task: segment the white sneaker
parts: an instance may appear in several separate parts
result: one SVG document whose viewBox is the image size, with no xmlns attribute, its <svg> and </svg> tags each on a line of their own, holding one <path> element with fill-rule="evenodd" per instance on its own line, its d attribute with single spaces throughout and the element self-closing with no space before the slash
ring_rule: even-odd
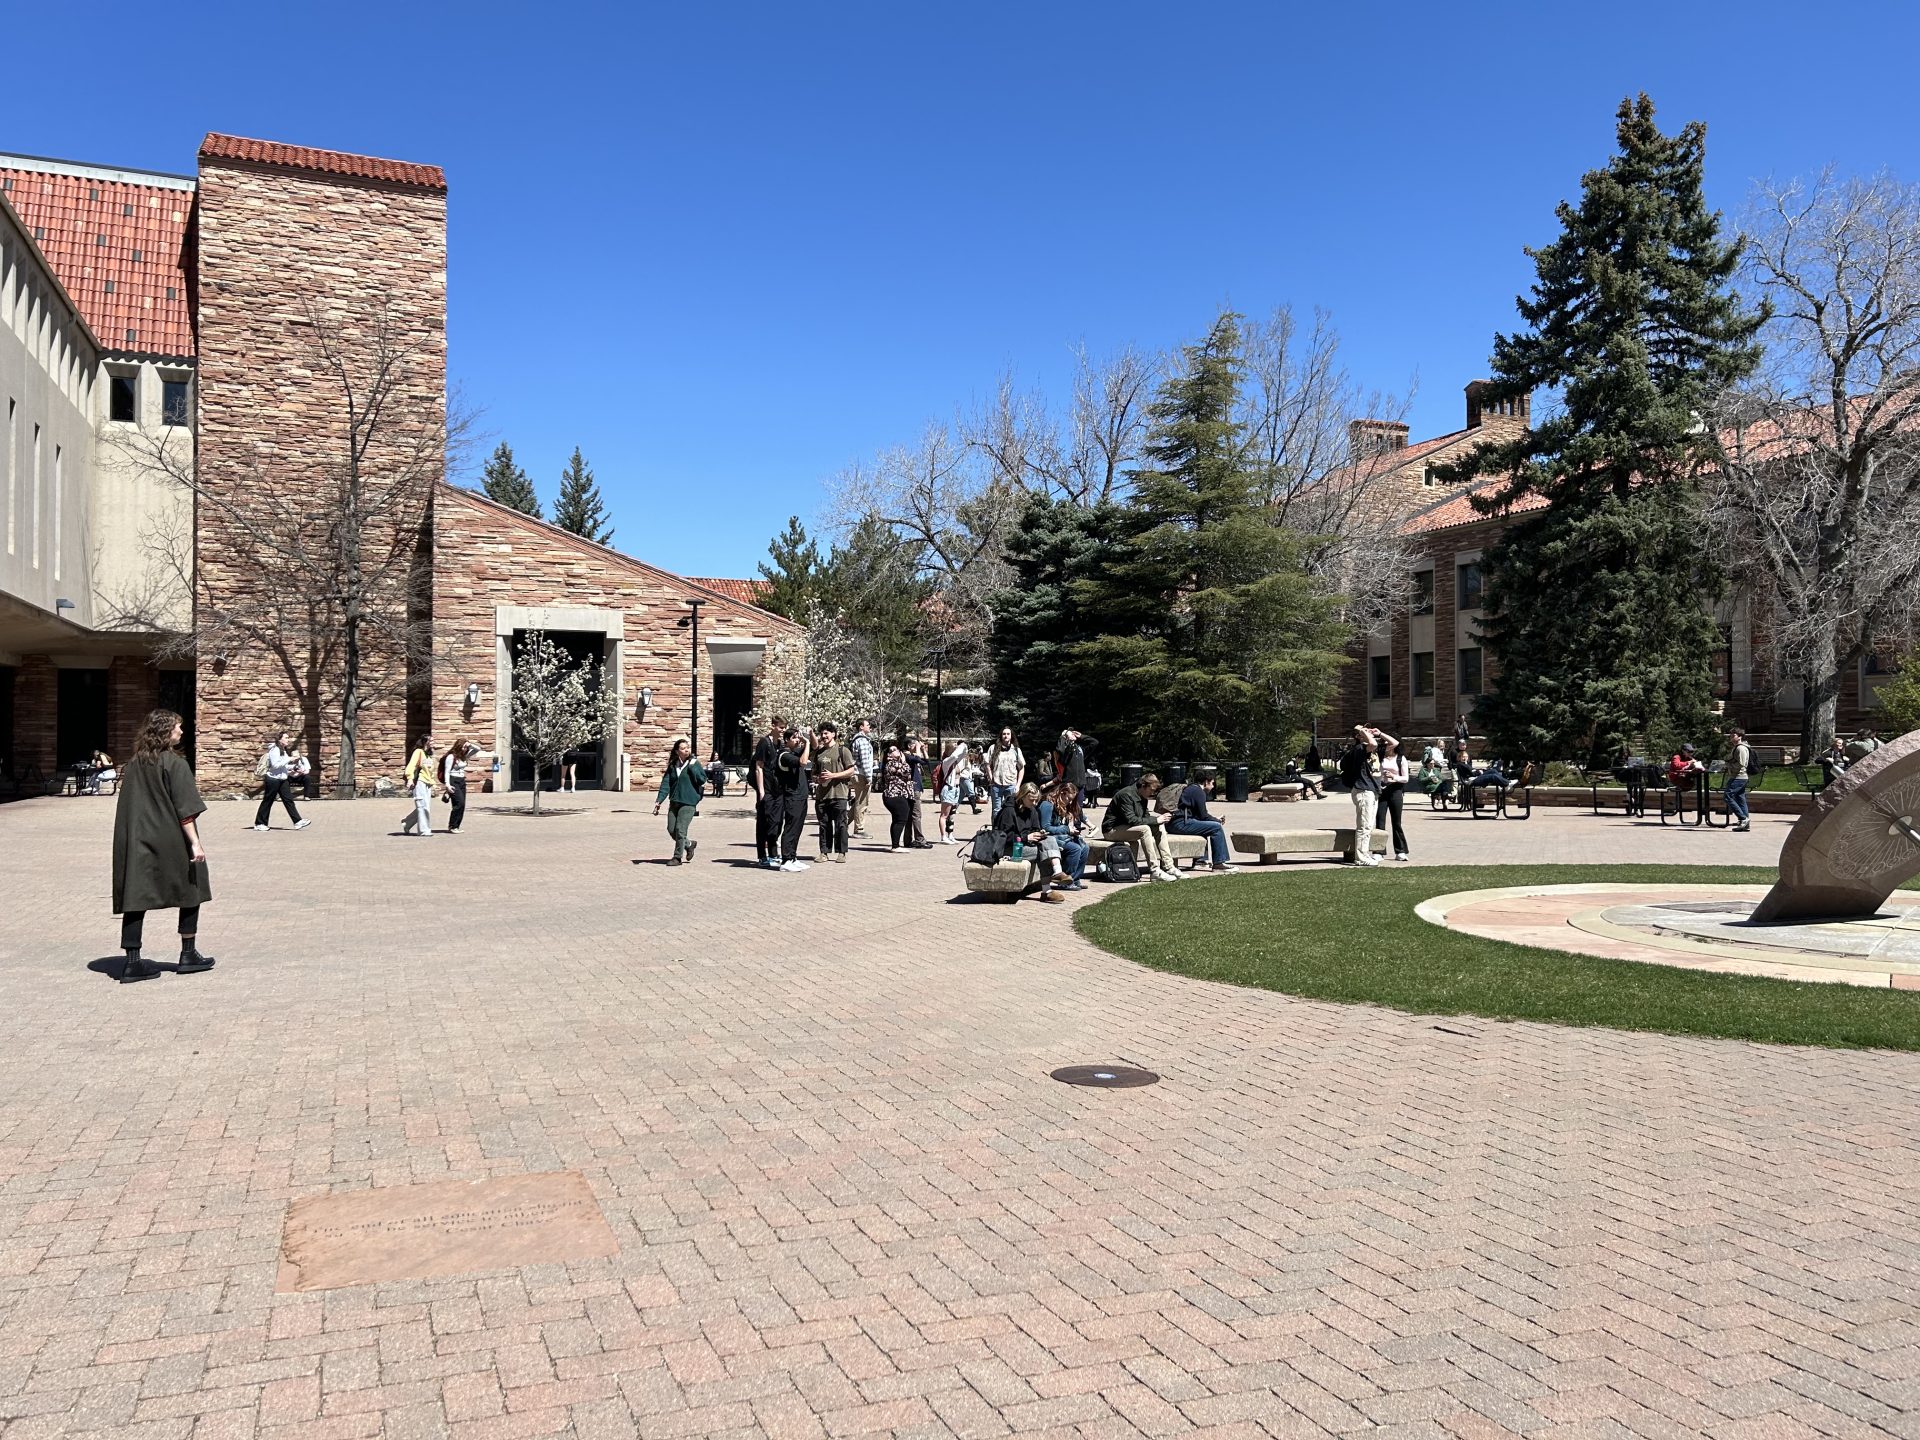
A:
<svg viewBox="0 0 1920 1440">
<path fill-rule="evenodd" d="M 811 868 L 810 864 L 797 859 L 781 864 L 779 868 L 785 873 L 797 873 L 805 871 Z"/>
<path fill-rule="evenodd" d="M 896 845 L 890 846 L 889 853 L 901 853 L 903 847 Z"/>
<path fill-rule="evenodd" d="M 257 832 L 268 832 L 269 826 L 265 824 L 256 824 L 251 828 Z"/>
<path fill-rule="evenodd" d="M 295 823 L 294 828 L 297 830 L 302 830 L 309 827 L 313 823 L 309 820 L 304 818 Z"/>
<path fill-rule="evenodd" d="M 1410 855 L 1406 853 L 1397 853 L 1394 857 L 1396 861 L 1402 862 L 1406 862 L 1410 860 Z"/>
<path fill-rule="evenodd" d="M 1155 871 L 1144 871 L 1141 876 L 1150 883 L 1167 883 L 1168 878 L 1163 872 Z"/>
<path fill-rule="evenodd" d="M 1160 878 L 1167 881 L 1177 881 L 1183 878 L 1179 872 L 1170 868 L 1157 872 Z"/>
</svg>

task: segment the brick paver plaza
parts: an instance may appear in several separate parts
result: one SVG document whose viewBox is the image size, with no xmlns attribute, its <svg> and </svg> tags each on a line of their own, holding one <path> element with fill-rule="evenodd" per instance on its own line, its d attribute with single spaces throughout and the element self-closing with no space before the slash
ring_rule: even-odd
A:
<svg viewBox="0 0 1920 1440">
<path fill-rule="evenodd" d="M 585 813 L 540 821 L 480 808 L 461 837 L 392 838 L 402 801 L 314 805 L 310 831 L 247 832 L 252 807 L 218 803 L 204 822 L 216 886 L 202 936 L 218 970 L 123 987 L 86 967 L 113 951 L 106 800 L 42 800 L 0 808 L 0 1429 L 8 1440 L 63 1433 L 154 1437 L 1006 1435 L 1920 1435 L 1920 1055 L 1823 1051 L 1395 1014 L 1199 983 L 1138 969 L 1077 939 L 1066 907 L 961 903 L 954 853 L 868 851 L 794 877 L 754 871 L 743 804 L 710 801 L 692 868 L 630 863 L 666 852 L 647 796 L 573 798 Z M 290 1200 L 335 1191 L 568 1169 L 584 1173 L 620 1245 L 614 1258 L 303 1294 L 275 1294 L 281 1227 Z M 1542 811 L 1526 824 L 1413 815 L 1420 860 L 1771 860 L 1790 822 L 1762 815 L 1747 836 Z M 1164 1073 L 1153 1088 L 1090 1092 L 1048 1080 L 1059 1065 L 1119 1059 Z M 1366 925 L 1365 874 L 1354 873 L 1356 907 L 1328 924 Z M 150 953 L 165 959 L 171 917 L 150 928 Z M 1288 812 L 1334 824 L 1340 801 Z"/>
</svg>

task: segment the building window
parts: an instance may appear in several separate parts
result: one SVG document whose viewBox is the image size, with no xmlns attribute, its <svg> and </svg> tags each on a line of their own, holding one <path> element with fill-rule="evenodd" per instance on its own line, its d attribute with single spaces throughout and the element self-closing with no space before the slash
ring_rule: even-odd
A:
<svg viewBox="0 0 1920 1440">
<path fill-rule="evenodd" d="M 163 384 L 162 422 L 168 426 L 186 426 L 189 422 L 188 399 L 188 382 L 184 380 L 164 379 Z"/>
<path fill-rule="evenodd" d="M 1435 658 L 1433 652 L 1416 652 L 1411 657 L 1412 695 L 1416 698 L 1432 698 L 1435 694 Z"/>
<path fill-rule="evenodd" d="M 1461 564 L 1457 568 L 1456 608 L 1460 610 L 1476 610 L 1482 608 L 1483 583 L 1480 563 L 1476 561 Z"/>
<path fill-rule="evenodd" d="M 1434 595 L 1433 572 L 1430 568 L 1413 572 L 1413 596 L 1410 609 L 1413 615 L 1431 615 L 1434 609 Z"/>
<path fill-rule="evenodd" d="M 137 420 L 137 380 L 133 375 L 110 375 L 109 388 L 109 418 L 114 421 L 131 423 Z"/>
<path fill-rule="evenodd" d="M 1391 699 L 1390 656 L 1370 656 L 1369 663 L 1370 680 L 1369 685 L 1369 697 L 1374 700 L 1387 700 Z"/>
<path fill-rule="evenodd" d="M 1482 651 L 1480 647 L 1461 648 L 1458 653 L 1458 694 L 1476 696 L 1482 693 Z"/>
</svg>

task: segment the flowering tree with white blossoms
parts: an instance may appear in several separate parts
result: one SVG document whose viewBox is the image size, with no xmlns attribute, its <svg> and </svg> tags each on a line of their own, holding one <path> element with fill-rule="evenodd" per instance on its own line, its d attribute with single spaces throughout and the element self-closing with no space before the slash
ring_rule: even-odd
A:
<svg viewBox="0 0 1920 1440">
<path fill-rule="evenodd" d="M 618 697 L 603 683 L 600 662 L 591 659 L 578 663 L 541 631 L 528 633 L 514 660 L 511 720 L 518 745 L 531 756 L 534 767 L 533 812 L 540 813 L 541 776 L 549 768 L 559 764 L 569 752 L 599 741 L 620 725 Z"/>
</svg>

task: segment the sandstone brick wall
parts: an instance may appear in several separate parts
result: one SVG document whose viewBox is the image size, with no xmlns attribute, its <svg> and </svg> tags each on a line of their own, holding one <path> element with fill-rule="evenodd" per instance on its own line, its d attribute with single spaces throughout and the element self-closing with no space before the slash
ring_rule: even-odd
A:
<svg viewBox="0 0 1920 1440">
<path fill-rule="evenodd" d="M 273 523 L 275 507 L 260 492 L 313 499 L 306 513 L 324 514 L 345 447 L 345 402 L 316 359 L 314 314 L 359 357 L 371 353 L 383 310 L 411 348 L 401 395 L 403 420 L 369 468 L 392 467 L 411 434 L 442 422 L 445 400 L 445 192 L 441 189 L 202 156 L 196 217 L 197 447 L 202 487 L 237 499 L 245 515 L 237 523 L 204 499 L 196 506 L 198 759 L 203 785 L 210 790 L 249 785 L 262 737 L 285 724 L 303 732 L 322 784 L 333 781 L 338 739 L 337 668 L 317 659 L 302 635 L 293 634 L 291 667 L 311 693 L 302 705 L 285 663 L 257 644 L 210 638 L 204 616 L 214 602 L 241 609 L 275 589 L 274 568 L 258 563 L 259 544 L 247 524 Z M 362 716 L 357 779 L 363 789 L 378 774 L 397 774 L 405 759 L 406 700 L 398 693 Z M 429 487 L 422 487 L 419 505 L 399 522 L 403 530 L 423 524 Z M 411 548 L 409 535 L 376 535 L 371 539 Z"/>
<path fill-rule="evenodd" d="M 651 791 L 658 783 L 669 743 L 689 728 L 690 631 L 676 623 L 687 614 L 686 597 L 702 598 L 700 669 L 701 759 L 712 746 L 713 682 L 706 642 L 721 637 L 765 639 L 772 657 L 775 641 L 789 641 L 785 665 L 804 663 L 803 632 L 785 619 L 698 588 L 684 579 L 454 487 L 442 486 L 435 500 L 433 595 L 436 658 L 431 727 L 438 738 L 466 737 L 492 748 L 504 698 L 496 692 L 497 607 L 573 606 L 622 611 L 623 750 L 630 758 L 630 788 Z M 474 680 L 481 684 L 482 698 L 469 716 L 464 703 L 465 686 Z M 636 699 L 643 686 L 652 686 L 655 698 L 643 721 L 638 717 Z"/>
<path fill-rule="evenodd" d="M 28 765 L 37 766 L 44 775 L 51 776 L 56 758 L 57 671 L 49 657 L 42 655 L 23 655 L 16 670 L 14 684 L 14 758 L 17 771 L 24 771 Z"/>
<path fill-rule="evenodd" d="M 131 756 L 141 726 L 147 715 L 158 706 L 159 672 L 149 660 L 138 656 L 115 656 L 108 665 L 107 751 L 116 759 L 123 762 Z"/>
</svg>

